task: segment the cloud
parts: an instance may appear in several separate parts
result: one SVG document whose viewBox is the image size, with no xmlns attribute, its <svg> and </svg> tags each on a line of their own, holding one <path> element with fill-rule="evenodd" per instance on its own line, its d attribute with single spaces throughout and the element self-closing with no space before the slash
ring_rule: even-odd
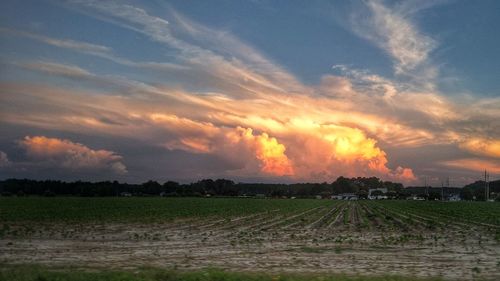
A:
<svg viewBox="0 0 500 281">
<path fill-rule="evenodd" d="M 404 159 L 397 154 L 405 150 L 439 145 L 462 149 L 464 153 L 487 151 L 496 156 L 496 140 L 500 139 L 498 98 L 476 100 L 460 97 L 447 97 L 428 87 L 386 78 L 367 71 L 336 64 L 333 70 L 341 73 L 324 75 L 318 85 L 306 85 L 256 50 L 225 31 L 216 30 L 194 22 L 175 12 L 168 21 L 152 15 L 145 10 L 116 2 L 74 1 L 76 7 L 91 16 L 105 20 L 131 31 L 141 33 L 176 54 L 175 61 L 190 70 L 175 69 L 175 88 L 168 81 L 154 84 L 124 78 L 92 73 L 76 65 L 39 61 L 17 64 L 32 70 L 72 79 L 77 87 L 44 83 L 0 83 L 0 121 L 40 129 L 110 137 L 122 141 L 131 140 L 164 149 L 168 152 L 180 150 L 200 158 L 209 155 L 220 174 L 209 176 L 284 177 L 299 181 L 330 181 L 339 176 L 379 176 L 384 179 L 408 182 L 415 181 L 423 168 L 411 166 L 411 157 Z M 435 42 L 421 33 L 408 17 L 404 9 L 390 9 L 379 2 L 367 2 L 375 30 L 369 38 L 390 54 L 399 70 L 410 73 L 428 67 L 427 62 Z M 109 48 L 78 48 L 74 49 L 111 59 L 124 65 L 139 66 L 134 62 L 116 57 Z M 82 81 L 94 83 L 100 87 L 82 90 Z M 448 160 L 446 154 L 429 165 Z M 150 69 L 157 63 L 161 66 L 164 62 L 151 62 Z M 112 163 L 123 163 L 117 157 Z M 58 44 L 69 48 L 74 45 Z M 419 40 L 429 41 L 421 45 Z"/>
<path fill-rule="evenodd" d="M 395 13 L 376 1 L 369 1 L 368 4 L 373 13 L 373 20 L 378 34 L 386 43 L 377 42 L 393 56 L 398 62 L 400 67 L 399 71 L 406 69 L 413 69 L 427 59 L 430 52 L 433 48 L 435 44 L 434 40 L 420 33 L 416 27 L 409 21 L 399 14 Z"/>
<path fill-rule="evenodd" d="M 205 153 L 217 155 L 232 162 L 240 162 L 236 167 L 244 167 L 248 170 L 252 170 L 252 164 L 256 159 L 261 173 L 279 176 L 288 176 L 299 180 L 329 180 L 340 175 L 377 175 L 387 178 L 401 180 L 408 182 L 416 179 L 411 169 L 399 167 L 393 171 L 386 166 L 388 162 L 386 153 L 378 147 L 375 140 L 367 137 L 363 131 L 359 129 L 329 124 L 318 124 L 313 121 L 295 118 L 287 122 L 268 125 L 260 119 L 238 120 L 229 127 L 230 120 L 226 120 L 227 125 L 218 127 L 209 122 L 201 122 L 171 115 L 152 114 L 154 121 L 162 125 L 175 136 L 164 145 L 169 149 L 179 149 L 194 153 Z M 237 125 L 243 123 L 250 127 L 244 128 Z M 263 133 L 254 134 L 255 129 Z M 275 134 L 270 137 L 268 130 Z"/>
<path fill-rule="evenodd" d="M 189 20 L 172 10 L 172 20 L 168 21 L 150 14 L 144 9 L 111 1 L 82 1 L 76 0 L 68 2 L 71 7 L 102 20 L 108 21 L 119 26 L 142 34 L 157 42 L 177 51 L 177 60 L 191 69 L 190 73 L 196 81 L 205 88 L 223 87 L 242 97 L 259 95 L 269 91 L 285 93 L 290 92 L 305 92 L 307 89 L 291 75 L 267 59 L 254 49 L 244 44 L 228 33 L 218 31 L 201 25 Z M 203 41 L 202 47 L 194 42 Z M 182 38 L 174 34 L 182 33 Z"/>
<path fill-rule="evenodd" d="M 411 18 L 412 14 L 422 10 L 415 5 L 409 5 L 401 4 L 395 8 L 391 8 L 383 4 L 383 1 L 375 0 L 364 1 L 369 12 L 367 17 L 366 14 L 354 14 L 351 19 L 354 30 L 358 35 L 372 42 L 392 57 L 396 74 L 403 74 L 412 76 L 416 79 L 432 79 L 436 77 L 437 73 L 436 67 L 427 62 L 430 54 L 438 44 L 435 40 L 421 32 Z M 424 3 L 421 5 L 429 5 Z"/>
<path fill-rule="evenodd" d="M 467 140 L 460 144 L 460 147 L 476 155 L 496 158 L 500 158 L 500 139 L 494 140 L 490 140 L 482 138 L 472 138 Z"/>
<path fill-rule="evenodd" d="M 492 173 L 496 174 L 500 174 L 500 162 L 496 160 L 489 160 L 478 158 L 464 158 L 462 159 L 452 160 L 440 162 L 442 163 L 440 164 L 450 167 L 458 168 L 464 170 L 479 172 L 483 172 L 486 170 Z"/>
<path fill-rule="evenodd" d="M 43 72 L 54 75 L 72 78 L 79 79 L 87 79 L 95 76 L 89 72 L 77 66 L 57 63 L 51 62 L 37 61 L 39 62 L 33 62 L 29 63 L 19 64 L 18 65 L 26 69 Z"/>
<path fill-rule="evenodd" d="M 6 153 L 2 151 L 0 151 L 0 168 L 5 167 L 7 167 L 11 165 L 11 163 Z"/>
<path fill-rule="evenodd" d="M 409 168 L 404 168 L 400 166 L 398 166 L 394 171 L 390 172 L 390 176 L 392 179 L 396 181 L 409 182 L 415 181 L 417 179 L 413 172 L 413 170 Z"/>
<path fill-rule="evenodd" d="M 226 134 L 227 142 L 229 145 L 233 145 L 242 143 L 255 153 L 255 157 L 260 161 L 260 168 L 263 173 L 278 176 L 294 176 L 294 168 L 290 160 L 285 154 L 286 148 L 283 144 L 279 143 L 277 139 L 268 135 L 266 132 L 259 135 L 254 135 L 252 128 L 244 128 L 238 127 L 234 130 Z"/>
<path fill-rule="evenodd" d="M 62 48 L 70 49 L 83 52 L 92 53 L 108 53 L 112 50 L 105 46 L 67 39 L 59 39 L 53 38 L 46 36 L 24 31 L 12 29 L 8 28 L 0 27 L 0 32 L 6 34 L 25 37 L 40 41 L 45 43 L 51 45 Z"/>
<path fill-rule="evenodd" d="M 43 136 L 27 136 L 19 142 L 20 147 L 24 149 L 28 157 L 34 161 L 40 162 L 46 164 L 71 170 L 94 170 L 105 169 L 117 174 L 123 174 L 127 173 L 126 167 L 122 162 L 122 157 L 111 151 L 105 150 L 93 150 L 82 144 L 73 142 L 65 139 L 51 138 Z"/>
<path fill-rule="evenodd" d="M 130 60 L 126 58 L 115 55 L 112 48 L 106 46 L 68 39 L 62 39 L 41 35 L 26 31 L 0 27 L 0 33 L 23 37 L 38 41 L 49 45 L 64 49 L 66 49 L 85 54 L 108 60 L 118 64 L 133 67 L 152 70 L 153 71 L 164 71 L 166 72 L 187 70 L 188 67 L 173 63 L 167 62 L 138 62 Z M 30 67 L 28 64 L 26 67 Z M 38 66 L 32 66 L 35 68 Z"/>
<path fill-rule="evenodd" d="M 171 150 L 179 149 L 193 153 L 211 154 L 235 164 L 227 170 L 242 169 L 248 174 L 287 175 L 302 180 L 331 180 L 340 175 L 377 175 L 390 180 L 398 173 L 388 167 L 388 156 L 376 143 L 376 139 L 367 137 L 368 132 L 382 139 L 395 141 L 394 136 L 407 140 L 404 136 L 415 137 L 416 131 L 376 113 L 381 107 L 373 107 L 374 113 L 370 113 L 371 109 L 359 106 L 368 102 L 369 98 L 349 85 L 349 81 L 339 78 L 340 86 L 330 82 L 321 87 L 321 91 L 331 91 L 329 97 L 301 95 L 287 96 L 276 93 L 269 93 L 264 97 L 242 100 L 216 94 L 210 95 L 199 95 L 183 91 L 149 87 L 132 88 L 128 90 L 142 94 L 138 96 L 114 96 L 36 85 L 3 84 L 1 98 L 4 106 L 3 121 L 50 129 L 137 139 L 150 143 L 156 143 Z M 237 145 L 228 146 L 227 134 L 239 127 L 248 128 L 257 133 L 254 142 L 242 141 Z M 270 152 L 277 151 L 277 157 L 266 159 L 266 143 L 276 148 Z M 350 94 L 355 95 L 354 99 L 338 100 Z M 13 108 L 21 109 L 28 114 L 21 116 Z M 238 155 L 239 151 L 245 151 L 240 159 L 234 159 L 233 155 Z M 428 141 L 433 137 L 427 136 L 423 139 Z M 129 80 L 127 85 L 135 87 Z"/>
</svg>

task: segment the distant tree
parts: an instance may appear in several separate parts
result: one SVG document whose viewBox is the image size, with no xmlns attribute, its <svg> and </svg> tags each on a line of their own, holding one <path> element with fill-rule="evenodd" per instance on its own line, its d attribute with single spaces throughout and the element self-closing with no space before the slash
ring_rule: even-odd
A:
<svg viewBox="0 0 500 281">
<path fill-rule="evenodd" d="M 150 180 L 142 184 L 143 189 L 143 193 L 151 195 L 158 194 L 161 192 L 161 187 L 162 187 L 159 183 L 155 181 Z"/>
<path fill-rule="evenodd" d="M 333 193 L 335 194 L 346 193 L 350 193 L 355 191 L 350 179 L 340 176 L 332 184 Z"/>
<path fill-rule="evenodd" d="M 367 178 L 361 178 L 364 183 L 370 188 L 382 188 L 384 187 L 382 181 L 380 181 L 380 179 L 376 177 L 371 177 Z"/>
<path fill-rule="evenodd" d="M 389 199 L 393 199 L 398 198 L 398 193 L 395 191 L 388 191 L 386 194 L 386 195 Z"/>
<path fill-rule="evenodd" d="M 473 196 L 474 196 L 470 188 L 462 188 L 462 190 L 460 192 L 460 196 L 462 200 L 473 200 Z"/>
<path fill-rule="evenodd" d="M 389 190 L 398 188 L 401 184 L 381 181 L 375 177 L 366 178 L 362 177 L 353 178 L 339 177 L 332 184 L 321 183 L 268 184 L 258 183 L 238 183 L 225 179 L 205 179 L 189 184 L 182 184 L 172 181 L 168 181 L 161 185 L 157 182 L 152 180 L 139 184 L 120 183 L 116 181 L 88 182 L 84 181 L 66 182 L 50 180 L 41 181 L 25 179 L 9 179 L 0 181 L 0 192 L 3 196 L 16 194 L 37 195 L 41 196 L 45 195 L 82 196 L 117 196 L 124 193 L 130 193 L 136 195 L 158 195 L 162 193 L 167 196 L 197 196 L 209 194 L 213 195 L 228 196 L 265 194 L 267 196 L 309 197 L 319 195 L 326 197 L 332 194 L 347 193 L 357 193 L 360 197 L 364 196 L 369 187 L 388 187 Z M 493 195 L 493 188 L 500 187 L 500 181 L 491 183 Z M 471 188 L 475 195 L 478 184 Z"/>
<path fill-rule="evenodd" d="M 437 192 L 430 192 L 428 198 L 428 200 L 441 200 L 441 194 Z M 425 194 L 422 194 L 422 196 L 425 196 Z"/>
<path fill-rule="evenodd" d="M 170 194 L 172 195 L 178 191 L 179 187 L 179 183 L 178 183 L 174 181 L 168 181 L 164 183 L 162 187 L 162 191 L 168 194 Z"/>
<path fill-rule="evenodd" d="M 411 193 L 403 189 L 398 192 L 397 193 L 397 198 L 400 199 L 404 199 L 408 198 L 411 194 Z"/>
<path fill-rule="evenodd" d="M 217 179 L 214 183 L 215 188 L 217 193 L 224 196 L 236 196 L 238 195 L 238 191 L 235 187 L 235 185 L 233 181 L 224 179 Z"/>
<path fill-rule="evenodd" d="M 403 189 L 404 188 L 402 184 L 400 183 L 396 183 L 388 181 L 386 181 L 383 183 L 383 187 L 387 188 L 389 190 L 387 191 L 401 192 Z"/>
<path fill-rule="evenodd" d="M 356 193 L 357 196 L 361 199 L 367 199 L 368 195 L 368 192 L 364 189 L 360 189 L 362 190 L 358 190 Z"/>
</svg>

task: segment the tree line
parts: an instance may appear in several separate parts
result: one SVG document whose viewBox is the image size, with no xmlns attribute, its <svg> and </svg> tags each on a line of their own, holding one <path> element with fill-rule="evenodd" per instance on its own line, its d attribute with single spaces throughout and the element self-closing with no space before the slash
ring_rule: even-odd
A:
<svg viewBox="0 0 500 281">
<path fill-rule="evenodd" d="M 284 184 L 262 183 L 239 183 L 226 179 L 205 179 L 187 184 L 183 184 L 173 181 L 159 182 L 150 180 L 141 184 L 131 184 L 114 181 L 105 181 L 95 182 L 81 181 L 67 182 L 55 180 L 8 179 L 0 182 L 0 193 L 4 196 L 14 195 L 65 196 L 118 196 L 122 195 L 145 196 L 253 196 L 262 195 L 268 197 L 310 197 L 320 195 L 324 197 L 341 193 L 356 193 L 360 195 L 368 195 L 368 188 L 386 188 L 393 192 L 401 191 L 404 186 L 400 183 L 395 183 L 381 180 L 375 177 L 364 178 L 350 178 L 340 177 L 332 183 L 302 183 Z"/>
<path fill-rule="evenodd" d="M 383 181 L 376 177 L 364 177 L 348 178 L 340 176 L 334 182 L 312 183 L 276 184 L 268 183 L 239 183 L 226 179 L 205 179 L 187 184 L 183 184 L 173 181 L 159 182 L 150 180 L 141 184 L 131 184 L 114 181 L 104 181 L 96 182 L 80 181 L 68 182 L 53 180 L 7 179 L 0 182 L 0 196 L 22 196 L 27 195 L 50 196 L 81 196 L 85 197 L 104 196 L 169 196 L 173 197 L 188 196 L 261 196 L 278 198 L 285 197 L 310 198 L 318 195 L 326 198 L 332 195 L 347 193 L 355 194 L 362 199 L 368 197 L 369 189 L 380 188 L 387 188 L 386 197 L 394 199 L 404 199 L 412 195 L 416 195 L 429 200 L 441 200 L 442 195 L 458 194 L 463 200 L 484 200 L 484 181 L 478 181 L 461 188 L 446 188 L 443 193 L 442 188 L 421 187 L 404 187 L 403 184 L 389 181 Z M 493 181 L 490 183 L 491 199 L 500 198 L 500 181 Z"/>
</svg>

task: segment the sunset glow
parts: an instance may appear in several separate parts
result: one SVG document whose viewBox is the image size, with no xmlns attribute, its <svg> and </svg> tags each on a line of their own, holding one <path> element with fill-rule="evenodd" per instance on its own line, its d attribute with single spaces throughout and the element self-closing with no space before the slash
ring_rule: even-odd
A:
<svg viewBox="0 0 500 281">
<path fill-rule="evenodd" d="M 471 61 L 484 52 L 470 52 L 468 42 L 459 41 L 458 34 L 441 28 L 436 13 L 460 3 L 434 4 L 420 8 L 386 1 L 355 1 L 349 4 L 315 3 L 305 11 L 291 2 L 290 14 L 282 15 L 273 3 L 252 3 L 244 10 L 233 2 L 222 9 L 189 7 L 177 0 L 169 4 L 113 1 L 72 0 L 34 4 L 26 23 L 19 23 L 8 11 L 22 11 L 21 4 L 11 0 L 2 16 L 0 31 L 2 46 L 0 92 L 0 167 L 3 177 L 49 177 L 77 179 L 83 175 L 96 179 L 114 179 L 140 181 L 148 179 L 189 181 L 207 177 L 225 177 L 243 181 L 330 182 L 341 176 L 374 176 L 407 184 L 418 184 L 425 178 L 437 184 L 448 176 L 461 184 L 476 180 L 484 169 L 500 174 L 500 102 L 497 78 L 479 86 L 471 81 L 496 74 L 473 65 L 456 65 L 451 62 L 458 52 L 467 52 Z M 55 11 L 62 15 L 63 26 L 50 15 Z M 279 16 L 293 23 L 285 28 L 280 25 Z M 498 67 L 498 52 L 488 61 Z M 474 36 L 474 30 L 466 30 L 463 36 Z M 423 20 L 436 24 L 429 28 Z"/>
</svg>

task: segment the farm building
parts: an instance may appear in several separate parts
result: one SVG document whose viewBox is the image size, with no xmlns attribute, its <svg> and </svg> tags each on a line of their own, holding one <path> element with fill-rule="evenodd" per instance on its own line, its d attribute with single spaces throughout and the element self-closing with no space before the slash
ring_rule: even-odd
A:
<svg viewBox="0 0 500 281">
<path fill-rule="evenodd" d="M 385 199 L 389 198 L 385 195 L 388 191 L 388 189 L 386 188 L 376 188 L 372 189 L 369 189 L 368 195 L 368 199 L 372 200 L 377 199 Z"/>
<path fill-rule="evenodd" d="M 343 194 L 333 195 L 332 194 L 331 199 L 344 200 L 358 200 L 358 196 L 356 194 L 352 193 L 341 193 Z"/>
<path fill-rule="evenodd" d="M 459 194 L 452 194 L 448 196 L 447 200 L 450 201 L 461 201 L 461 198 Z"/>
</svg>

